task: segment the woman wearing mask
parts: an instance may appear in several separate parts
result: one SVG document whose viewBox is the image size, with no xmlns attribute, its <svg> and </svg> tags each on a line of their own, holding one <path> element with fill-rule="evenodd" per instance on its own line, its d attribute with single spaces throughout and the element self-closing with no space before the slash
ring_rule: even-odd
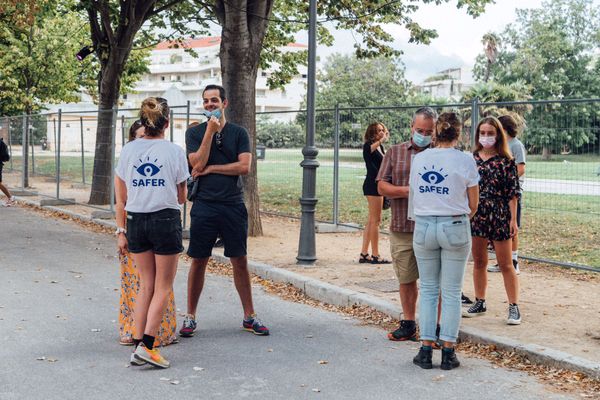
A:
<svg viewBox="0 0 600 400">
<path fill-rule="evenodd" d="M 473 279 L 476 299 L 475 304 L 463 312 L 463 317 L 474 317 L 484 315 L 487 310 L 486 300 L 488 251 L 487 246 L 488 240 L 493 242 L 497 260 L 502 274 L 509 304 L 507 324 L 516 325 L 521 323 L 521 314 L 518 306 L 519 286 L 517 274 L 512 262 L 511 249 L 512 243 L 511 239 L 518 231 L 516 216 L 518 198 L 520 189 L 516 165 L 508 148 L 507 139 L 501 124 L 495 117 L 486 117 L 480 121 L 476 129 L 474 157 L 478 167 L 480 178 L 479 188 L 480 194 L 478 210 L 470 223 L 473 237 L 472 252 L 474 263 Z"/>
<path fill-rule="evenodd" d="M 439 338 L 442 343 L 442 355 L 441 368 L 448 371 L 461 365 L 455 355 L 454 348 L 458 335 L 461 313 L 461 292 L 466 264 L 471 248 L 471 235 L 469 219 L 476 213 L 479 195 L 479 175 L 473 157 L 455 149 L 463 126 L 455 113 L 443 113 L 436 122 L 436 148 L 430 148 L 416 155 L 412 164 L 409 185 L 413 194 L 413 203 L 415 218 L 413 245 L 419 271 L 420 283 L 419 323 L 422 346 L 412 362 L 424 369 L 432 369 L 432 349 L 437 338 L 436 329 L 438 313 L 438 298 L 441 298 L 441 314 Z"/>
<path fill-rule="evenodd" d="M 116 214 L 118 245 L 120 253 L 130 252 L 140 275 L 140 287 L 134 311 L 135 332 L 133 338 L 135 349 L 131 357 L 132 364 L 149 363 L 160 368 L 168 368 L 170 364 L 153 345 L 171 293 L 179 255 L 183 250 L 180 205 L 184 203 L 186 195 L 186 181 L 189 176 L 187 161 L 183 149 L 164 139 L 164 133 L 169 123 L 169 108 L 165 100 L 151 97 L 143 101 L 139 117 L 145 130 L 145 137 L 134 141 L 124 146 L 115 172 Z"/>
<path fill-rule="evenodd" d="M 119 255 L 121 275 L 121 287 L 119 317 L 119 323 L 120 345 L 133 345 L 134 325 L 134 311 L 136 298 L 139 290 L 139 275 L 132 256 L 128 251 L 125 251 Z M 161 322 L 154 346 L 165 346 L 174 343 L 178 341 L 176 334 L 176 316 L 174 298 L 173 292 L 171 291 L 168 302 L 168 306 Z M 140 120 L 136 120 L 130 127 L 129 134 L 129 142 L 138 139 L 143 138 L 145 130 Z"/>
<path fill-rule="evenodd" d="M 385 126 L 379 122 L 375 122 L 368 126 L 364 136 L 363 155 L 367 171 L 367 174 L 363 184 L 363 194 L 367 198 L 368 206 L 368 218 L 363 233 L 363 242 L 360 256 L 359 263 L 384 264 L 390 263 L 391 261 L 381 258 L 378 246 L 379 232 L 381 220 L 381 215 L 384 199 L 378 192 L 376 178 L 385 153 L 383 143 L 388 140 L 389 134 Z M 368 252 L 369 245 L 371 245 L 371 257 Z"/>
</svg>

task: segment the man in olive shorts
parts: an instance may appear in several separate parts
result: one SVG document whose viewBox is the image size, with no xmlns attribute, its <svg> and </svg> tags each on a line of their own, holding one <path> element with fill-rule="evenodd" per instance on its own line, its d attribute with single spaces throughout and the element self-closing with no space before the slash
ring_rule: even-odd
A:
<svg viewBox="0 0 600 400">
<path fill-rule="evenodd" d="M 394 269 L 399 281 L 399 292 L 403 315 L 398 329 L 388 334 L 388 338 L 395 341 L 416 340 L 416 307 L 418 295 L 417 281 L 419 277 L 417 264 L 413 249 L 413 241 L 414 221 L 408 220 L 408 205 L 410 168 L 413 156 L 430 146 L 437 118 L 437 113 L 429 107 L 424 107 L 417 110 L 414 115 L 411 127 L 411 139 L 406 142 L 392 146 L 386 153 L 376 179 L 378 183 L 378 190 L 380 194 L 392 199 L 391 203 L 392 218 L 390 226 L 390 243 Z"/>
</svg>

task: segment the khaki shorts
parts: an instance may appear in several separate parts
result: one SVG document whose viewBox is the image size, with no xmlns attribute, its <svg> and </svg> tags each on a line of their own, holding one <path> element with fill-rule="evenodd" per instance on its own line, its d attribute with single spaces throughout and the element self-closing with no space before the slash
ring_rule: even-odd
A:
<svg viewBox="0 0 600 400">
<path fill-rule="evenodd" d="M 390 232 L 390 247 L 394 270 L 400 284 L 405 284 L 417 281 L 419 277 L 417 263 L 413 249 L 413 233 Z"/>
</svg>

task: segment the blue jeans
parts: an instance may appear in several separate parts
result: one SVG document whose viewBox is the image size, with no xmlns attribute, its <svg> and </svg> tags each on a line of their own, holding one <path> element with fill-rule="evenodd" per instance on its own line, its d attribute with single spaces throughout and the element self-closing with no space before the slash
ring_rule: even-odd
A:
<svg viewBox="0 0 600 400">
<path fill-rule="evenodd" d="M 467 215 L 452 217 L 417 216 L 413 239 L 414 252 L 417 260 L 420 279 L 419 323 L 421 340 L 436 341 L 437 310 L 440 291 L 442 300 L 440 340 L 450 342 L 456 342 L 461 316 L 461 292 L 467 260 L 471 249 L 471 236 L 470 223 Z"/>
</svg>

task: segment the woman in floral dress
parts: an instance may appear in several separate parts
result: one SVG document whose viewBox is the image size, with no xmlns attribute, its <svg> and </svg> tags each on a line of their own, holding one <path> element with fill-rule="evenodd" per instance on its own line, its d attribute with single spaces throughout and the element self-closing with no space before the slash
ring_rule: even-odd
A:
<svg viewBox="0 0 600 400">
<path fill-rule="evenodd" d="M 503 278 L 509 304 L 507 323 L 511 325 L 521 324 L 521 314 L 518 306 L 519 286 L 518 277 L 512 263 L 512 238 L 518 231 L 516 219 L 516 210 L 519 193 L 519 183 L 516 165 L 508 148 L 507 138 L 500 122 L 495 117 L 486 117 L 480 121 L 476 129 L 474 157 L 480 174 L 479 188 L 480 194 L 478 210 L 471 222 L 472 240 L 472 254 L 474 262 L 473 276 L 476 301 L 469 309 L 463 312 L 463 317 L 472 317 L 484 315 L 487 310 L 486 302 L 488 251 L 487 246 L 488 240 L 493 242 L 497 259 Z"/>
<path fill-rule="evenodd" d="M 119 314 L 119 336 L 121 345 L 133 345 L 134 319 L 134 311 L 135 301 L 139 288 L 139 276 L 132 258 L 129 253 L 119 254 L 121 279 L 120 307 Z M 158 336 L 156 337 L 155 346 L 165 346 L 177 342 L 176 329 L 176 312 L 173 292 L 170 293 L 169 299 L 167 308 L 159 329 Z M 144 136 L 144 128 L 139 120 L 131 125 L 129 132 L 129 141 L 131 141 Z"/>
</svg>

